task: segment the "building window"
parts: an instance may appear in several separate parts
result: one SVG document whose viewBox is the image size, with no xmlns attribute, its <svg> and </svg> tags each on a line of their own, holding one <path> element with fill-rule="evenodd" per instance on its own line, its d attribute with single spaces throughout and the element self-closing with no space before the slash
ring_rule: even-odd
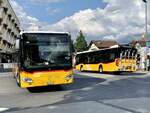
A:
<svg viewBox="0 0 150 113">
<path fill-rule="evenodd" d="M 14 21 L 16 20 L 12 19 L 12 23 L 16 22 Z"/>
<path fill-rule="evenodd" d="M 3 26 L 6 30 L 8 25 L 7 24 L 3 24 Z"/>
<path fill-rule="evenodd" d="M 11 33 L 11 29 L 9 28 L 8 27 L 8 32 Z"/>
<path fill-rule="evenodd" d="M 7 14 L 8 8 L 4 7 L 4 11 L 6 15 Z"/>
<path fill-rule="evenodd" d="M 9 21 L 11 20 L 11 14 L 8 15 Z"/>
</svg>

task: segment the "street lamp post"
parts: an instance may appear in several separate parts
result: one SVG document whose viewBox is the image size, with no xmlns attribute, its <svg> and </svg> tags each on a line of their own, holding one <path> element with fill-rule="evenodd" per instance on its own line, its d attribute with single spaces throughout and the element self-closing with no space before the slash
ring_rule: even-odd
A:
<svg viewBox="0 0 150 113">
<path fill-rule="evenodd" d="M 148 31 L 147 26 L 148 21 L 146 20 L 148 20 L 147 17 L 148 12 L 147 7 L 147 0 L 143 0 L 143 1 L 145 4 L 145 35 L 147 36 Z M 146 36 L 146 38 L 147 38 L 147 37 Z"/>
<path fill-rule="evenodd" d="M 143 0 L 143 1 L 145 4 L 145 36 L 146 40 L 145 38 L 146 42 L 147 43 L 148 39 L 147 41 L 148 36 L 147 38 L 148 31 L 147 26 L 148 21 L 146 20 L 148 20 L 147 17 L 148 10 L 147 9 L 147 0 Z M 147 61 L 148 61 L 147 57 L 148 51 L 147 45 L 146 43 L 146 71 L 148 71 L 148 64 L 147 66 L 148 62 Z"/>
</svg>

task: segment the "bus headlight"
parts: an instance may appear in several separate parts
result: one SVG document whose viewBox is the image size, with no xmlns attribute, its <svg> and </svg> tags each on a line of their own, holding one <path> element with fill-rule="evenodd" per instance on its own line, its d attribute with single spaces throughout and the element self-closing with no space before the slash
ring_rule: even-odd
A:
<svg viewBox="0 0 150 113">
<path fill-rule="evenodd" d="M 73 75 L 71 73 L 70 75 L 68 75 L 64 78 L 68 81 L 73 78 Z"/>
<path fill-rule="evenodd" d="M 23 81 L 28 83 L 32 83 L 34 81 L 30 78 L 22 78 Z"/>
</svg>

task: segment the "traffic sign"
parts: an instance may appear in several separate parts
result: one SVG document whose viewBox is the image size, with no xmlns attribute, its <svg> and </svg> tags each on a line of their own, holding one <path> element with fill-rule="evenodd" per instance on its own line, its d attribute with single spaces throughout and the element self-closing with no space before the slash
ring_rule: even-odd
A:
<svg viewBox="0 0 150 113">
<path fill-rule="evenodd" d="M 150 47 L 150 42 L 146 42 L 146 45 L 149 49 Z"/>
</svg>

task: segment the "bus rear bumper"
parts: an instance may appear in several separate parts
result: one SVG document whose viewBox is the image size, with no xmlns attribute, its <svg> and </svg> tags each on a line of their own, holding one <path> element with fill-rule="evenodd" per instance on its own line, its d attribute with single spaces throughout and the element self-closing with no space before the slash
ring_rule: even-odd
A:
<svg viewBox="0 0 150 113">
<path fill-rule="evenodd" d="M 136 71 L 136 67 L 135 66 L 133 67 L 129 66 L 125 66 L 123 67 L 118 69 L 118 71 L 125 72 L 135 72 Z"/>
</svg>

